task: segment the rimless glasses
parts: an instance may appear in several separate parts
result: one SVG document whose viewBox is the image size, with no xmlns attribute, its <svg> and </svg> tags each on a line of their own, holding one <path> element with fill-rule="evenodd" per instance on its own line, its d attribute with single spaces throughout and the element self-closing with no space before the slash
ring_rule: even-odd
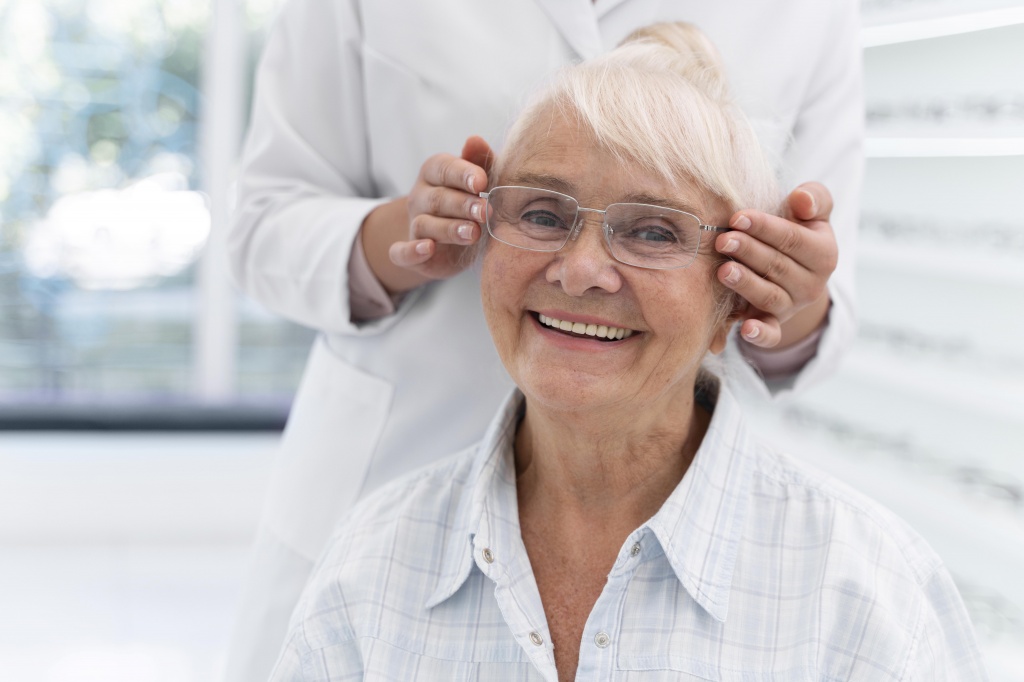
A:
<svg viewBox="0 0 1024 682">
<path fill-rule="evenodd" d="M 486 200 L 486 224 L 489 234 L 498 241 L 521 249 L 543 252 L 557 252 L 571 239 L 577 238 L 584 224 L 582 213 L 602 214 L 605 240 L 613 257 L 620 262 L 637 267 L 655 269 L 675 269 L 688 267 L 698 254 L 702 232 L 728 232 L 731 228 L 706 225 L 695 215 L 675 209 L 639 203 L 613 203 L 603 210 L 581 207 L 574 197 L 550 190 L 516 186 L 500 186 L 479 194 Z"/>
</svg>

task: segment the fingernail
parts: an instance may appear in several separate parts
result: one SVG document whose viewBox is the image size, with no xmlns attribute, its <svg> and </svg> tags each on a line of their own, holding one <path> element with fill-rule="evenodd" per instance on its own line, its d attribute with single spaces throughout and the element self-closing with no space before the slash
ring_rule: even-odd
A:
<svg viewBox="0 0 1024 682">
<path fill-rule="evenodd" d="M 471 207 L 470 211 L 473 218 L 478 221 L 483 221 L 483 207 L 481 203 L 475 202 Z"/>
<path fill-rule="evenodd" d="M 734 239 L 729 239 L 722 248 L 720 252 L 727 253 L 733 253 L 737 251 L 739 247 L 739 242 Z"/>
<path fill-rule="evenodd" d="M 817 208 L 816 201 L 814 195 L 806 190 L 800 190 L 800 192 L 804 194 L 809 198 L 810 202 L 810 212 L 813 216 L 817 214 Z"/>
<path fill-rule="evenodd" d="M 741 276 L 740 273 L 739 268 L 735 266 L 731 266 L 729 271 L 726 275 L 724 279 L 727 284 L 734 285 L 739 282 Z"/>
<path fill-rule="evenodd" d="M 467 173 L 465 183 L 471 193 L 476 193 L 475 182 L 475 174 L 471 172 Z"/>
<path fill-rule="evenodd" d="M 430 250 L 430 243 L 427 241 L 421 241 L 416 244 L 415 249 L 416 253 L 423 255 L 427 255 Z"/>
<path fill-rule="evenodd" d="M 459 238 L 463 240 L 468 242 L 472 240 L 473 236 L 473 226 L 466 224 L 458 226 L 457 231 Z"/>
<path fill-rule="evenodd" d="M 760 326 L 755 325 L 744 335 L 748 340 L 752 340 L 758 337 L 760 332 Z"/>
<path fill-rule="evenodd" d="M 731 227 L 741 230 L 748 230 L 751 226 L 751 222 L 749 218 L 744 214 L 740 214 L 730 223 Z"/>
</svg>

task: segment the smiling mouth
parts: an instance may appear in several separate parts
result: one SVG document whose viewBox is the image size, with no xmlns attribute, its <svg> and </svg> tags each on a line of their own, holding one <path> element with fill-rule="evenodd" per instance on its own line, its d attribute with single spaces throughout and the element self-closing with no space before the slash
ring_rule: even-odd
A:
<svg viewBox="0 0 1024 682">
<path fill-rule="evenodd" d="M 537 313 L 530 313 L 545 327 L 573 337 L 590 338 L 598 341 L 607 342 L 628 338 L 634 334 L 634 330 L 623 328 L 591 324 L 577 323 L 556 319 Z"/>
</svg>

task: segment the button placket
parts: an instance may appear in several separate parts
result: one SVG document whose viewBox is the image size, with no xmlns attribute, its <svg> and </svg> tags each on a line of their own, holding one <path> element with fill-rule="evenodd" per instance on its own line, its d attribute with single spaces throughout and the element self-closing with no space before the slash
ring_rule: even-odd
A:
<svg viewBox="0 0 1024 682">
<path fill-rule="evenodd" d="M 613 651 L 614 637 L 617 636 L 622 605 L 633 577 L 641 565 L 644 554 L 644 541 L 649 536 L 645 533 L 638 535 L 634 541 L 623 548 L 617 560 L 615 569 L 610 574 L 604 590 L 595 605 L 588 623 L 589 637 L 592 645 L 584 646 L 581 650 L 580 670 L 586 671 L 588 675 L 600 677 L 610 674 L 614 661 Z"/>
</svg>

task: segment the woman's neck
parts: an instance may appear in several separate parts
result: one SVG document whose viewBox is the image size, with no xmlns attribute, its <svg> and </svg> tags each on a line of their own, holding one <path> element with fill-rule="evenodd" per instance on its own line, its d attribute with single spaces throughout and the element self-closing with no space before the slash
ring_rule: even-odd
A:
<svg viewBox="0 0 1024 682">
<path fill-rule="evenodd" d="M 710 413 L 694 403 L 692 392 L 656 410 L 586 412 L 553 410 L 543 406 L 529 405 L 515 438 L 517 487 L 521 512 L 556 514 L 567 522 L 612 524 L 624 528 L 627 534 L 651 517 L 657 511 L 681 480 L 694 456 L 710 421 Z"/>
</svg>

